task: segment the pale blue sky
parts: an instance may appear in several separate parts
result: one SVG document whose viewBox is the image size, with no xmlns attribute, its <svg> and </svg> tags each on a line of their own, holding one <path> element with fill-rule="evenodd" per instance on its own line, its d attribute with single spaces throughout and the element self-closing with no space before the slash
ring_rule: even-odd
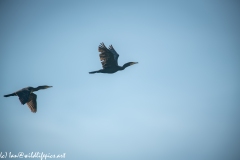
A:
<svg viewBox="0 0 240 160">
<path fill-rule="evenodd" d="M 213 160 L 239 159 L 240 137 L 239 115 L 240 97 L 240 33 L 239 4 L 235 1 L 141 1 L 69 1 L 57 0 L 26 1 L 0 0 L 0 70 L 1 74 L 0 93 L 0 117 L 1 123 L 0 152 L 41 152 L 55 154 L 66 153 L 67 159 L 77 160 Z M 132 61 L 140 63 L 115 74 L 97 74 L 91 75 L 87 72 L 101 69 L 98 48 L 99 42 L 104 42 L 106 46 L 112 44 L 119 54 L 119 65 Z M 28 86 L 35 86 L 52 84 L 53 88 L 36 92 L 38 96 L 38 113 L 32 114 L 26 105 L 21 105 L 17 97 L 4 98 L 4 95 Z"/>
</svg>

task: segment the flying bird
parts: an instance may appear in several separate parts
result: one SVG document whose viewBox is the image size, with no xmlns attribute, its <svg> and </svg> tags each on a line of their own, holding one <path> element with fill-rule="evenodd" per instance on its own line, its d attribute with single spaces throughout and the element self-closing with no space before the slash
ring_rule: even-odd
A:
<svg viewBox="0 0 240 160">
<path fill-rule="evenodd" d="M 89 72 L 90 74 L 99 73 L 114 73 L 118 71 L 124 70 L 125 68 L 138 63 L 139 62 L 130 62 L 126 63 L 122 66 L 119 66 L 118 63 L 118 59 L 119 55 L 115 50 L 111 44 L 108 49 L 107 47 L 106 49 L 106 45 L 105 47 L 104 43 L 100 43 L 99 48 L 98 46 L 98 51 L 102 53 L 99 54 L 103 69 L 96 71 Z"/>
<path fill-rule="evenodd" d="M 30 108 L 31 112 L 36 113 L 37 111 L 37 103 L 36 98 L 37 100 L 37 95 L 33 93 L 33 92 L 37 91 L 41 89 L 46 89 L 51 87 L 53 86 L 49 86 L 45 85 L 43 86 L 39 86 L 35 88 L 33 87 L 27 87 L 17 91 L 11 94 L 5 95 L 3 96 L 5 97 L 14 96 L 18 96 L 20 101 L 22 104 L 23 106 L 26 102 L 29 108 Z"/>
</svg>

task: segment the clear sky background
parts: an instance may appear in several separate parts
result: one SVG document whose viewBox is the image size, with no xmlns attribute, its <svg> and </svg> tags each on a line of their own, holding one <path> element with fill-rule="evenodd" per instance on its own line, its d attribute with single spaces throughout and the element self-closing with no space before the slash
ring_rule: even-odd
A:
<svg viewBox="0 0 240 160">
<path fill-rule="evenodd" d="M 0 123 L 0 152 L 24 153 L 39 152 L 54 154 L 66 153 L 66 159 L 77 160 L 213 160 L 235 160 L 240 159 L 240 128 L 239 124 L 240 102 L 240 3 L 236 1 L 210 1 L 206 0 L 180 1 L 89 1 L 53 0 L 25 1 L 0 0 Z M 104 42 L 108 47 L 111 43 L 119 54 L 119 65 L 133 61 L 139 63 L 119 72 L 112 74 L 88 74 L 88 72 L 101 69 L 98 48 L 99 43 Z M 37 91 L 38 110 L 37 114 L 31 113 L 27 105 L 22 105 L 17 97 L 2 97 L 27 86 L 36 87 L 40 85 L 52 85 L 53 88 Z"/>
</svg>

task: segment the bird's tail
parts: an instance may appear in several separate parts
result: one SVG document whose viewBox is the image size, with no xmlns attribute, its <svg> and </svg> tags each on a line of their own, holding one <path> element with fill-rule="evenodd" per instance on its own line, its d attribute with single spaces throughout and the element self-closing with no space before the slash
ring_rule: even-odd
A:
<svg viewBox="0 0 240 160">
<path fill-rule="evenodd" d="M 15 93 L 11 93 L 13 94 L 4 95 L 4 97 L 15 96 L 17 95 Z"/>
<path fill-rule="evenodd" d="M 100 70 L 96 71 L 89 72 L 89 74 L 100 73 Z"/>
</svg>

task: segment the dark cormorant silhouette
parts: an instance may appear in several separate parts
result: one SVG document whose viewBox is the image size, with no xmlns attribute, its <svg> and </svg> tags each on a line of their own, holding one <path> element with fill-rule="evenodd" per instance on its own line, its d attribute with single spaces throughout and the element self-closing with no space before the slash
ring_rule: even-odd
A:
<svg viewBox="0 0 240 160">
<path fill-rule="evenodd" d="M 32 112 L 36 113 L 37 111 L 37 103 L 36 98 L 37 100 L 37 95 L 33 93 L 33 92 L 37 91 L 41 89 L 46 89 L 51 87 L 53 86 L 49 86 L 45 85 L 43 86 L 39 86 L 35 88 L 33 87 L 27 87 L 17 91 L 11 94 L 5 95 L 3 96 L 5 97 L 14 96 L 18 96 L 20 101 L 22 104 L 23 106 L 26 102 L 31 111 Z"/>
<path fill-rule="evenodd" d="M 89 72 L 90 74 L 99 73 L 114 73 L 118 71 L 124 70 L 125 68 L 135 64 L 139 62 L 130 62 L 126 63 L 122 66 L 119 66 L 118 63 L 118 59 L 119 55 L 115 50 L 111 44 L 109 47 L 109 49 L 108 50 L 104 44 L 105 43 L 100 43 L 98 50 L 99 50 L 100 54 L 99 54 L 103 69 L 96 71 Z"/>
</svg>

